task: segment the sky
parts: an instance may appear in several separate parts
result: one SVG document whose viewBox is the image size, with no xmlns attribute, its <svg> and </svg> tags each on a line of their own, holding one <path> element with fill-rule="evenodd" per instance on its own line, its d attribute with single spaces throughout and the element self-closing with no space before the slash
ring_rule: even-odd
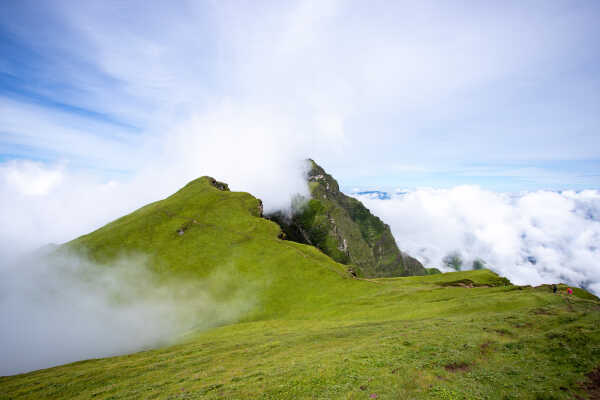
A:
<svg viewBox="0 0 600 400">
<path fill-rule="evenodd" d="M 293 140 L 294 148 L 282 150 L 290 157 L 312 157 L 323 162 L 348 189 L 354 186 L 391 187 L 449 187 L 460 184 L 476 184 L 495 191 L 547 189 L 587 189 L 600 187 L 600 88 L 598 47 L 600 6 L 595 1 L 419 2 L 354 2 L 350 1 L 278 2 L 183 2 L 148 6 L 146 2 L 5 1 L 0 6 L 0 161 L 34 160 L 47 169 L 62 165 L 71 172 L 88 174 L 100 181 L 132 179 L 148 166 L 149 160 L 162 156 L 175 130 L 186 129 L 194 138 L 205 135 L 198 119 L 246 116 L 257 129 L 262 122 L 274 129 L 256 139 L 278 143 Z M 234 148 L 237 138 L 251 134 L 242 129 L 223 145 Z M 220 169 L 192 171 L 196 175 L 217 174 Z"/>
<path fill-rule="evenodd" d="M 199 176 L 208 175 L 262 199 L 267 212 L 289 207 L 291 196 L 308 193 L 304 177 L 307 157 L 314 159 L 336 178 L 345 192 L 388 190 L 390 199 L 354 194 L 390 226 L 400 248 L 430 267 L 444 268 L 443 258 L 459 252 L 467 268 L 475 259 L 519 284 L 566 282 L 600 294 L 600 63 L 600 4 L 596 1 L 335 1 L 193 1 L 161 2 L 4 0 L 0 2 L 0 292 L 0 374 L 15 373 L 80 359 L 124 353 L 155 346 L 191 328 L 233 321 L 246 311 L 240 304 L 252 304 L 252 293 L 240 293 L 233 304 L 217 304 L 208 292 L 195 299 L 172 298 L 145 273 L 144 256 L 116 261 L 111 270 L 74 257 L 49 266 L 38 248 L 74 239 L 150 202 L 164 198 Z M 125 307 L 116 309 L 110 300 L 116 291 L 134 294 Z M 165 298 L 147 299 L 134 296 L 143 287 L 165 292 Z M 199 320 L 189 318 L 184 302 L 204 311 Z M 224 321 L 210 312 L 224 309 Z M 165 328 L 165 315 L 175 319 Z M 150 326 L 142 338 L 139 329 Z M 94 279 L 81 281 L 80 273 Z"/>
</svg>

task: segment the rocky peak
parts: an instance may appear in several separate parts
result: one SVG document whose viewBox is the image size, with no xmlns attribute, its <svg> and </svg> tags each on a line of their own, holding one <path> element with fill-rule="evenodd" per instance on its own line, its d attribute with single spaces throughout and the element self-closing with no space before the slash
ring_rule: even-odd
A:
<svg viewBox="0 0 600 400">
<path fill-rule="evenodd" d="M 358 200 L 340 192 L 338 182 L 313 160 L 309 159 L 310 167 L 306 177 L 311 194 L 311 199 L 304 199 L 298 203 L 291 218 L 280 213 L 267 216 L 271 219 L 279 223 L 289 239 L 299 242 L 314 245 L 340 263 L 354 265 L 353 270 L 359 271 L 361 275 L 370 277 L 385 276 L 422 275 L 426 273 L 422 265 L 415 259 L 401 253 L 396 244 L 388 225 L 375 216 Z"/>
<path fill-rule="evenodd" d="M 336 197 L 340 194 L 338 182 L 321 167 L 311 159 L 308 160 L 310 164 L 310 168 L 307 174 L 307 180 L 309 183 L 313 198 L 322 198 L 326 199 L 332 197 Z"/>
</svg>

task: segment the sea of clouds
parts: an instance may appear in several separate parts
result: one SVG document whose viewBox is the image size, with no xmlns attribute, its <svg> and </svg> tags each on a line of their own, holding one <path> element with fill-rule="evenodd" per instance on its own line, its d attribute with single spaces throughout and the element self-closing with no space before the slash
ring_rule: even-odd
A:
<svg viewBox="0 0 600 400">
<path fill-rule="evenodd" d="M 391 194 L 389 199 L 382 199 L 379 193 L 355 194 L 372 212 L 389 224 L 400 248 L 419 259 L 426 267 L 436 267 L 444 271 L 452 270 L 444 265 L 443 259 L 450 254 L 460 254 L 465 269 L 470 269 L 474 260 L 484 260 L 487 267 L 508 278 L 514 283 L 535 285 L 561 282 L 586 288 L 596 294 L 600 294 L 600 190 L 568 191 L 538 191 L 519 193 L 499 193 L 467 185 L 444 189 L 423 188 Z"/>
</svg>

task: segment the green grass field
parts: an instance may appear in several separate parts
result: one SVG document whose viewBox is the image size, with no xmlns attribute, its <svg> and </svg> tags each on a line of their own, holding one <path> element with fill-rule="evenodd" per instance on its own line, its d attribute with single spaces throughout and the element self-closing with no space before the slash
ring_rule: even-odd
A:
<svg viewBox="0 0 600 400">
<path fill-rule="evenodd" d="M 243 316 L 206 330 L 188 332 L 170 346 L 129 355 L 80 362 L 0 379 L 0 399 L 136 399 L 253 398 L 286 399 L 310 398 L 327 399 L 570 399 L 586 395 L 582 387 L 587 374 L 600 364 L 600 302 L 586 292 L 577 289 L 573 296 L 566 296 L 563 286 L 556 295 L 548 288 L 515 287 L 488 270 L 461 272 L 413 277 L 365 280 L 351 279 L 345 268 L 311 247 L 278 239 L 278 225 L 259 217 L 258 201 L 248 194 L 218 191 L 203 177 L 167 199 L 145 207 L 67 245 L 103 264 L 120 255 L 139 252 L 147 253 L 151 270 L 167 283 L 175 276 L 201 280 L 226 265 L 228 280 L 209 288 L 216 297 L 224 299 L 247 286 L 253 293 L 253 306 Z"/>
</svg>

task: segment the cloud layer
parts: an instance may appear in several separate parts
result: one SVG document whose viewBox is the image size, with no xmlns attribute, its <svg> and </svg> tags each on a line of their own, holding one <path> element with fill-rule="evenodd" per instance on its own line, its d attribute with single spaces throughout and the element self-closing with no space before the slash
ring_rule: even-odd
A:
<svg viewBox="0 0 600 400">
<path fill-rule="evenodd" d="M 372 195 L 357 196 L 373 212 L 389 223 L 400 248 L 421 260 L 427 267 L 437 267 L 447 271 L 442 259 L 449 254 L 456 252 L 460 254 L 468 268 L 477 259 L 483 259 L 489 268 L 519 284 L 537 284 L 563 282 L 587 288 L 600 295 L 600 192 L 596 190 L 555 192 L 541 191 L 518 194 L 498 193 L 485 190 L 475 186 L 459 186 L 451 189 L 421 189 L 394 195 L 388 200 L 382 200 Z"/>
</svg>

